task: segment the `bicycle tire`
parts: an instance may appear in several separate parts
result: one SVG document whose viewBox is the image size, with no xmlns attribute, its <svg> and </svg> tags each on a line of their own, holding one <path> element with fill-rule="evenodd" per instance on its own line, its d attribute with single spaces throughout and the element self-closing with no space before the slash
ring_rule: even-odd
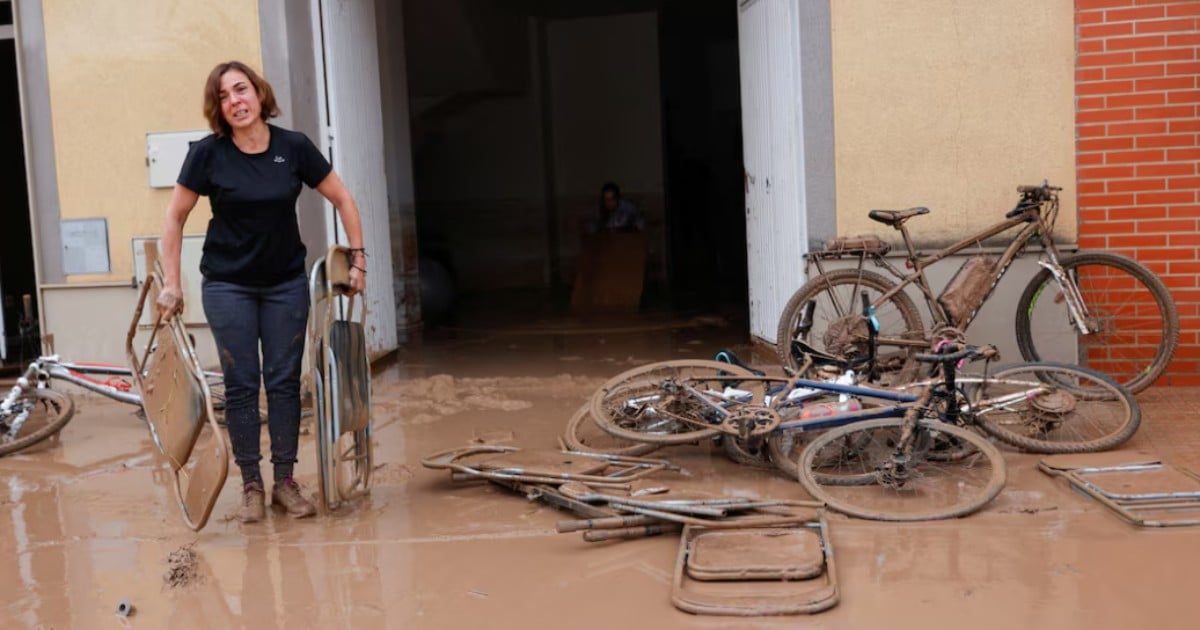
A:
<svg viewBox="0 0 1200 630">
<path fill-rule="evenodd" d="M 629 370 L 612 378 L 596 391 L 590 401 L 592 416 L 601 429 L 613 436 L 631 441 L 665 445 L 690 443 L 713 437 L 721 431 L 715 428 L 692 428 L 694 423 L 662 421 L 655 423 L 666 427 L 666 431 L 650 431 L 638 423 L 638 416 L 651 405 L 635 401 L 662 394 L 661 384 L 664 379 L 678 378 L 695 369 L 703 380 L 718 383 L 729 380 L 737 381 L 738 377 L 754 377 L 752 372 L 727 363 L 704 360 L 675 360 L 653 363 Z M 690 413 L 688 409 L 662 409 L 663 413 L 668 416 Z M 622 410 L 634 402 L 636 411 L 630 414 Z M 631 428 L 623 425 L 641 426 L 643 429 Z"/>
<path fill-rule="evenodd" d="M 564 430 L 563 441 L 569 450 L 627 456 L 642 456 L 657 449 L 658 445 L 630 441 L 614 437 L 601 430 L 593 418 L 590 405 L 586 403 L 573 413 Z"/>
<path fill-rule="evenodd" d="M 899 522 L 935 520 L 965 516 L 980 509 L 998 495 L 1006 482 L 1005 461 L 997 448 L 973 431 L 930 419 L 919 419 L 916 425 L 917 439 L 933 441 L 935 436 L 950 436 L 956 440 L 968 443 L 977 453 L 953 462 L 937 461 L 926 458 L 921 449 L 914 447 L 909 464 L 915 472 L 903 488 L 891 488 L 883 483 L 836 485 L 821 483 L 813 469 L 813 462 L 820 457 L 826 445 L 839 440 L 854 443 L 866 442 L 869 450 L 861 457 L 858 466 L 865 470 L 878 470 L 884 459 L 875 462 L 872 458 L 890 459 L 895 447 L 894 440 L 903 427 L 904 419 L 889 418 L 859 422 L 833 429 L 817 437 L 804 451 L 799 462 L 799 481 L 813 497 L 839 512 L 864 519 Z M 946 501 L 933 501 L 943 494 L 948 496 Z M 931 505 L 921 505 L 920 499 L 926 499 Z M 986 465 L 976 466 L 980 459 Z M 945 480 L 940 484 L 934 477 Z"/>
<path fill-rule="evenodd" d="M 768 436 L 767 449 L 771 463 L 788 478 L 797 479 L 800 474 L 800 458 L 810 442 L 827 430 L 804 432 L 786 429 L 777 429 Z M 873 480 L 873 474 L 864 472 L 843 474 L 833 474 L 814 472 L 817 481 L 826 485 L 859 485 Z M 802 440 L 798 445 L 795 441 L 798 437 Z M 801 455 L 794 455 L 798 450 Z"/>
<path fill-rule="evenodd" d="M 844 358 L 846 354 L 829 333 L 830 326 L 841 318 L 834 304 L 839 306 L 843 314 L 861 314 L 861 306 L 858 294 L 864 288 L 875 291 L 872 300 L 896 287 L 895 283 L 877 273 L 850 269 L 832 271 L 812 278 L 793 294 L 784 308 L 778 324 L 776 340 L 776 352 L 781 363 L 792 369 L 799 369 L 802 363 L 792 348 L 792 341 L 800 339 L 817 349 Z M 876 308 L 876 317 L 880 322 L 880 337 L 922 339 L 926 337 L 923 321 L 915 304 L 905 292 L 899 291 L 888 300 L 889 307 L 883 304 Z M 920 367 L 914 357 L 918 349 L 913 347 L 905 351 L 903 364 L 891 377 L 892 385 L 914 380 Z M 813 315 L 812 329 L 805 335 L 800 335 L 798 329 L 806 304 L 823 294 L 827 296 L 826 304 L 818 303 Z M 837 294 L 843 287 L 850 292 L 847 296 Z M 833 312 L 816 312 L 823 308 L 833 308 Z"/>
<path fill-rule="evenodd" d="M 1088 284 L 1079 288 L 1090 315 L 1099 324 L 1116 325 L 1123 320 L 1127 323 L 1119 330 L 1104 331 L 1096 335 L 1081 336 L 1071 320 L 1068 308 L 1050 271 L 1043 268 L 1024 289 L 1017 306 L 1016 321 L 1017 344 L 1023 358 L 1031 362 L 1051 361 L 1081 365 L 1105 374 L 1136 394 L 1146 389 L 1163 374 L 1178 347 L 1180 323 L 1177 308 L 1167 288 L 1153 272 L 1130 258 L 1105 252 L 1087 252 L 1065 257 L 1059 262 L 1069 276 L 1076 278 L 1084 266 L 1092 269 Z M 1146 344 L 1157 344 L 1152 357 L 1147 360 L 1137 355 L 1145 353 Z M 1158 314 L 1143 315 L 1145 306 L 1154 303 Z M 1069 347 L 1055 356 L 1049 348 L 1056 346 Z M 1046 339 L 1051 337 L 1058 339 L 1057 345 Z M 1128 324 L 1136 321 L 1139 326 L 1127 328 Z M 1039 349 L 1034 339 L 1042 340 Z M 1048 288 L 1051 294 L 1043 295 Z M 1131 339 L 1132 343 L 1120 344 Z"/>
<path fill-rule="evenodd" d="M 1113 448 L 1129 440 L 1139 428 L 1141 417 L 1140 407 L 1130 391 L 1103 374 L 1076 366 L 1051 363 L 1031 363 L 999 369 L 974 387 L 973 400 L 977 405 L 981 398 L 1023 391 L 1024 383 L 1042 382 L 1055 389 L 1033 397 L 1026 395 L 998 412 L 975 413 L 975 422 L 987 433 L 1004 442 L 1028 452 L 1048 454 L 1094 452 Z M 1029 433 L 1039 434 L 1043 437 L 1035 437 Z"/>
<path fill-rule="evenodd" d="M 17 452 L 36 444 L 59 432 L 71 419 L 75 411 L 74 399 L 67 393 L 46 388 L 25 390 L 18 398 L 18 404 L 31 404 L 34 414 L 40 405 L 43 412 L 52 412 L 42 427 L 35 428 L 31 433 L 21 435 L 9 441 L 0 440 L 0 456 Z M 34 415 L 25 421 L 34 420 Z"/>
<path fill-rule="evenodd" d="M 787 429 L 776 429 L 767 439 L 767 448 L 771 462 L 782 472 L 790 478 L 799 478 L 799 467 L 798 458 L 793 454 L 797 449 L 803 452 L 803 447 L 796 443 L 797 438 L 806 446 L 812 434 L 805 432 Z"/>
</svg>

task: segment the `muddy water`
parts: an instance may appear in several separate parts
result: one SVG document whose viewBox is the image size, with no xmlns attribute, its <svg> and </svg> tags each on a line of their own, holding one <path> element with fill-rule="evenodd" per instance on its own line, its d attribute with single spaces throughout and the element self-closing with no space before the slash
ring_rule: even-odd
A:
<svg viewBox="0 0 1200 630">
<path fill-rule="evenodd" d="M 723 333 L 685 327 L 583 334 L 455 334 L 408 351 L 375 380 L 377 485 L 370 496 L 332 516 L 296 522 L 272 513 L 264 524 L 242 525 L 230 519 L 238 500 L 236 479 L 231 479 L 207 528 L 197 536 L 182 526 L 144 428 L 128 407 L 87 397 L 58 442 L 0 462 L 0 627 L 491 628 L 778 628 L 799 626 L 823 628 L 1190 628 L 1200 612 L 1200 598 L 1194 597 L 1195 558 L 1200 557 L 1200 530 L 1151 531 L 1134 529 L 1036 469 L 1036 457 L 1006 452 L 1011 469 L 1006 491 L 981 514 L 958 521 L 897 526 L 830 517 L 842 591 L 841 605 L 812 618 L 740 620 L 690 616 L 671 607 L 669 594 L 678 536 L 598 545 L 553 530 L 563 514 L 487 485 L 458 485 L 418 464 L 422 455 L 473 441 L 550 448 L 564 421 L 603 379 L 643 359 L 709 356 Z M 686 469 L 656 480 L 679 491 L 703 489 L 748 497 L 807 498 L 797 483 L 770 472 L 737 467 L 704 447 L 681 447 L 662 452 Z M 1200 403 L 1200 392 L 1185 390 L 1148 401 L 1144 428 L 1128 447 L 1195 465 L 1194 430 L 1180 396 Z M 312 437 L 304 436 L 297 478 L 309 489 L 315 484 Z M 135 605 L 135 615 L 120 621 L 113 612 L 123 598 Z"/>
</svg>

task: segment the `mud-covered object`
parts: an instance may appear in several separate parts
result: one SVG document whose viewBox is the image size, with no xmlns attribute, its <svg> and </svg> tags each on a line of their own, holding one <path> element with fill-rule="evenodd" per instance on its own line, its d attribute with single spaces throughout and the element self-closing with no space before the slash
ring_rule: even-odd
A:
<svg viewBox="0 0 1200 630">
<path fill-rule="evenodd" d="M 968 258 L 954 275 L 938 298 L 939 303 L 945 311 L 951 323 L 964 328 L 976 309 L 988 295 L 994 285 L 995 275 L 995 261 L 991 256 L 980 255 Z"/>
<path fill-rule="evenodd" d="M 794 528 L 760 528 L 728 531 L 707 531 L 695 536 L 686 568 L 690 577 L 704 581 L 755 580 L 803 580 L 818 577 L 825 569 L 823 545 L 818 534 L 808 529 Z"/>
<path fill-rule="evenodd" d="M 328 350 L 337 360 L 330 362 L 333 375 L 331 404 L 337 406 L 338 428 L 343 432 L 362 431 L 370 426 L 370 367 L 366 352 L 366 336 L 362 323 L 337 320 L 330 325 L 328 340 Z"/>
<path fill-rule="evenodd" d="M 350 249 L 344 246 L 333 245 L 325 258 L 326 266 L 327 283 L 336 290 L 342 292 L 347 292 L 351 289 L 350 272 L 352 266 Z"/>
<path fill-rule="evenodd" d="M 878 235 L 870 235 L 840 236 L 827 240 L 824 244 L 824 251 L 828 254 L 856 254 L 886 255 L 892 247 Z"/>
</svg>

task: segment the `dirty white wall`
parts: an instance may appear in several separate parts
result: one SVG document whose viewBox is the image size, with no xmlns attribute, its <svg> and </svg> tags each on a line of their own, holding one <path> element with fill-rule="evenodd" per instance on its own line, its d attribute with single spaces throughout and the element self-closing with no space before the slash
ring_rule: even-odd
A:
<svg viewBox="0 0 1200 630">
<path fill-rule="evenodd" d="M 915 236 L 925 243 L 949 242 L 1001 219 L 1016 200 L 1015 186 L 1047 180 L 1067 188 L 1058 222 L 1059 238 L 1073 242 L 1076 232 L 1074 199 L 1074 19 L 1072 3 L 1017 0 L 963 2 L 959 0 L 857 0 L 831 3 L 833 88 L 836 149 L 837 226 L 840 233 L 872 232 L 891 237 L 899 234 L 865 217 L 868 210 L 928 206 L 934 214 L 908 223 Z"/>
</svg>

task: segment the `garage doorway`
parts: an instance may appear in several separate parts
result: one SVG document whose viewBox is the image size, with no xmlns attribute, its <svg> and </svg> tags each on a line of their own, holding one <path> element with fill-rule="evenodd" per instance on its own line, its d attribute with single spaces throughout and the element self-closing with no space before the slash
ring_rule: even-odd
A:
<svg viewBox="0 0 1200 630">
<path fill-rule="evenodd" d="M 747 288 L 736 4 L 725 0 L 624 0 L 556 2 L 410 0 L 404 4 L 404 38 L 411 127 L 417 239 L 422 277 L 422 316 L 427 324 L 500 324 L 537 317 L 572 317 L 570 306 L 581 247 L 597 214 L 602 184 L 612 181 L 641 209 L 647 243 L 641 306 L 626 316 L 720 314 L 737 321 L 746 320 Z"/>
</svg>

